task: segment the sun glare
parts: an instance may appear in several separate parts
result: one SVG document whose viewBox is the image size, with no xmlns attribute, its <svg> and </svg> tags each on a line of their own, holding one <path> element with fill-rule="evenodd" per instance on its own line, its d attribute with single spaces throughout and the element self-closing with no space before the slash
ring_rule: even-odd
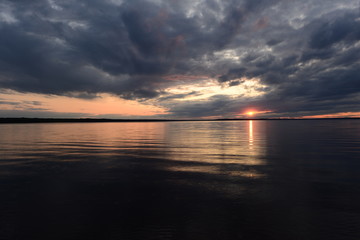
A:
<svg viewBox="0 0 360 240">
<path fill-rule="evenodd" d="M 252 116 L 254 115 L 254 112 L 250 112 L 252 111 L 248 112 L 247 111 L 247 115 Z"/>
</svg>

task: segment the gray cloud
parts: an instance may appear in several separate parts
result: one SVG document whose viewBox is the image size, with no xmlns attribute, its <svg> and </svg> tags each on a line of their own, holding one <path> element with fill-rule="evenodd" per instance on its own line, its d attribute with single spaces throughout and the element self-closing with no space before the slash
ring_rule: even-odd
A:
<svg viewBox="0 0 360 240">
<path fill-rule="evenodd" d="M 4 101 L 0 100 L 0 105 L 18 105 L 21 103 L 17 102 L 9 101 Z"/>
<path fill-rule="evenodd" d="M 59 112 L 45 111 L 42 109 L 37 109 L 33 108 L 35 109 L 17 110 L 1 110 L 0 108 L 0 117 L 5 118 L 19 118 L 23 117 L 30 118 L 75 118 L 90 117 L 94 117 L 93 115 L 84 113 L 75 113 Z"/>
<path fill-rule="evenodd" d="M 50 109 L 48 109 L 40 106 L 44 105 L 39 101 L 9 101 L 0 99 L 0 106 L 2 105 L 10 109 L 8 112 L 9 113 L 14 110 L 15 112 L 22 111 L 46 111 Z"/>
<path fill-rule="evenodd" d="M 102 93 L 109 93 L 127 99 L 152 102 L 168 108 L 171 115 L 176 117 L 229 116 L 251 106 L 271 110 L 275 114 L 295 115 L 301 113 L 317 114 L 327 112 L 358 111 L 360 88 L 360 19 L 358 0 L 287 1 L 275 0 L 236 0 L 226 1 L 208 0 L 186 1 L 150 1 L 143 0 L 121 1 L 54 1 L 36 0 L 32 1 L 2 1 L 0 13 L 0 88 L 26 92 L 59 95 L 89 99 L 98 97 Z M 197 101 L 179 101 L 195 94 L 190 89 L 189 93 L 171 94 L 165 89 L 182 83 L 167 80 L 166 76 L 175 74 L 207 76 L 217 78 L 220 84 L 228 87 L 241 86 L 245 78 L 258 78 L 268 89 L 263 97 L 251 98 L 240 96 L 236 98 L 221 95 Z M 231 56 L 224 53 L 231 50 Z"/>
</svg>

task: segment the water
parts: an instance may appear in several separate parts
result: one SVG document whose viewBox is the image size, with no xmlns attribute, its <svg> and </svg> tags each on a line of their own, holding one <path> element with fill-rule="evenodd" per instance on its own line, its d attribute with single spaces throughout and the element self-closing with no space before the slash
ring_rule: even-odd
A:
<svg viewBox="0 0 360 240">
<path fill-rule="evenodd" d="M 262 239 L 360 239 L 360 120 L 296 120 L 290 121 L 163 122 L 125 123 L 0 124 L 0 239 L 170 239 L 193 240 Z"/>
</svg>

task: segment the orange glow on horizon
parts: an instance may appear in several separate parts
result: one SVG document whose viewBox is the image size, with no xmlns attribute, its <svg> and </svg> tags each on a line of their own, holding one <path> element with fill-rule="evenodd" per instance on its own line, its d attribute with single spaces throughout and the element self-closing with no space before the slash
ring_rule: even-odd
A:
<svg viewBox="0 0 360 240">
<path fill-rule="evenodd" d="M 49 95 L 29 93 L 21 93 L 13 91 L 9 91 L 8 93 L 0 93 L 0 99 L 5 99 L 10 102 L 19 103 L 15 105 L 4 105 L 3 110 L 15 110 L 32 111 L 27 109 L 28 106 L 24 103 L 36 101 L 42 104 L 35 106 L 40 108 L 36 111 L 48 112 L 48 111 L 56 113 L 82 113 L 87 115 L 90 117 L 95 117 L 103 115 L 125 116 L 143 116 L 162 115 L 167 113 L 167 109 L 152 105 L 130 100 L 125 100 L 109 94 L 101 94 L 98 98 L 92 99 L 86 99 L 74 98 L 63 96 Z"/>
<path fill-rule="evenodd" d="M 312 115 L 300 117 L 301 118 L 360 118 L 360 112 L 342 112 L 338 113 L 330 114 L 316 115 Z"/>
</svg>

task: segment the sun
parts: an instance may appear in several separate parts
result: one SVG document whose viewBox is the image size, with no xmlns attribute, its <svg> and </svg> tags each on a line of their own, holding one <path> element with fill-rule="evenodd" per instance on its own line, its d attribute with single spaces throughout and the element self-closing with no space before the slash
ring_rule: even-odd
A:
<svg viewBox="0 0 360 240">
<path fill-rule="evenodd" d="M 254 112 L 250 111 L 246 113 L 247 115 L 252 116 L 254 115 Z"/>
</svg>

